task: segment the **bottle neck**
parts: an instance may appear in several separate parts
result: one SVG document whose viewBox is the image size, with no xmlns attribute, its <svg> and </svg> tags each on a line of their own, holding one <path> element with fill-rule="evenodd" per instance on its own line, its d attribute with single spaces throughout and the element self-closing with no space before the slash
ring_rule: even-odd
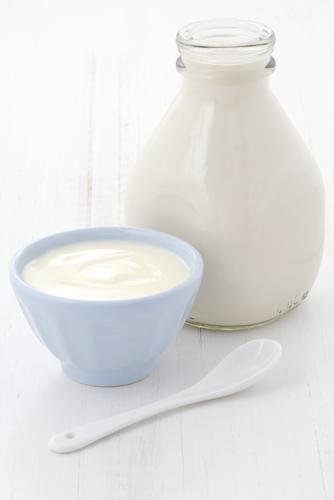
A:
<svg viewBox="0 0 334 500">
<path fill-rule="evenodd" d="M 215 19 L 191 24 L 184 27 L 178 32 L 176 40 L 180 56 L 177 62 L 177 69 L 185 78 L 195 80 L 204 80 L 229 85 L 240 85 L 263 79 L 271 73 L 275 67 L 275 62 L 271 55 L 275 41 L 275 35 L 270 28 L 262 24 L 251 21 L 234 19 Z"/>
<path fill-rule="evenodd" d="M 183 93 L 189 97 L 206 100 L 208 98 L 226 99 L 229 103 L 233 99 L 255 99 L 259 98 L 263 99 L 267 96 L 271 95 L 270 79 L 266 78 L 259 78 L 238 80 L 210 79 L 186 77 L 181 88 L 181 93 Z"/>
<path fill-rule="evenodd" d="M 184 62 L 183 58 L 179 57 L 176 62 L 177 71 L 187 80 L 194 81 L 204 81 L 213 85 L 247 85 L 260 86 L 266 85 L 267 79 L 275 69 L 276 65 L 275 61 L 270 55 L 268 59 L 244 64 L 222 65 L 200 64 L 191 60 Z"/>
</svg>

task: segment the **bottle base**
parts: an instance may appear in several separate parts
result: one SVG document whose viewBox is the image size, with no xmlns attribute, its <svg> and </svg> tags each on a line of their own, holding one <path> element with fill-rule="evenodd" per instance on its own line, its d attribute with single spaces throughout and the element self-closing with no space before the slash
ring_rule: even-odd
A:
<svg viewBox="0 0 334 500">
<path fill-rule="evenodd" d="M 239 331 L 251 329 L 258 327 L 263 326 L 272 322 L 279 318 L 281 316 L 278 316 L 262 322 L 252 324 L 238 325 L 225 325 L 211 324 L 196 322 L 188 319 L 185 323 L 190 326 L 211 331 Z"/>
<path fill-rule="evenodd" d="M 277 320 L 291 311 L 300 305 L 299 303 L 292 307 L 288 310 L 269 319 L 264 321 L 250 324 L 234 325 L 225 325 L 215 324 L 203 323 L 189 319 L 185 323 L 190 326 L 206 330 L 213 331 L 240 331 L 252 329 L 259 327 L 264 326 L 273 322 Z"/>
</svg>

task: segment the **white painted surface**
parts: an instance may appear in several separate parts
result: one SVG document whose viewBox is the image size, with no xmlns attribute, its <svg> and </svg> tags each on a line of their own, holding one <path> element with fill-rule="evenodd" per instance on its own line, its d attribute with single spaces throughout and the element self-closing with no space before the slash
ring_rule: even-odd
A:
<svg viewBox="0 0 334 500">
<path fill-rule="evenodd" d="M 103 1 L 1 1 L 0 5 L 0 178 L 1 264 L 0 298 L 0 500 L 129 500 L 198 500 L 331 500 L 334 496 L 334 390 L 333 279 L 334 231 L 332 221 L 334 190 L 333 160 L 334 114 L 333 88 L 334 4 L 328 0 L 297 0 L 290 2 L 236 0 L 225 5 L 217 0 L 203 2 Z M 127 177 L 141 147 L 179 86 L 174 66 L 176 55 L 174 36 L 177 28 L 188 21 L 222 15 L 254 17 L 274 27 L 278 38 L 275 54 L 278 66 L 272 82 L 278 96 L 312 150 L 323 172 L 327 189 L 327 242 L 322 270 L 310 297 L 304 305 L 270 326 L 247 333 L 207 333 L 185 328 L 161 359 L 152 376 L 138 384 L 122 388 L 105 389 L 80 386 L 61 374 L 59 364 L 31 334 L 10 290 L 7 275 L 8 260 L 17 248 L 33 239 L 54 231 L 96 224 L 118 224 Z M 53 433 L 156 400 L 194 382 L 231 349 L 244 341 L 263 336 L 281 341 L 285 350 L 282 363 L 262 385 L 229 399 L 216 401 L 145 422 L 74 455 L 59 456 L 47 451 L 47 440 Z"/>
</svg>

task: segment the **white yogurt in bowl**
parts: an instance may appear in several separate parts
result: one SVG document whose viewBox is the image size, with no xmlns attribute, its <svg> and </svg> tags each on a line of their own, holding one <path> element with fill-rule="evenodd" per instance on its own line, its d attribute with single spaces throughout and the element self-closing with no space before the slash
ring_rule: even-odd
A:
<svg viewBox="0 0 334 500">
<path fill-rule="evenodd" d="M 189 267 L 180 257 L 170 250 L 157 246 L 132 240 L 93 240 L 73 243 L 53 248 L 27 263 L 23 269 L 22 274 L 23 280 L 34 288 L 49 294 L 74 299 L 99 300 L 127 299 L 147 296 L 155 294 L 176 286 L 186 279 L 190 273 Z"/>
<path fill-rule="evenodd" d="M 10 280 L 22 310 L 35 334 L 61 362 L 64 371 L 70 378 L 85 384 L 103 386 L 123 385 L 141 380 L 151 372 L 160 354 L 183 326 L 199 288 L 203 270 L 202 258 L 195 248 L 186 242 L 166 233 L 139 228 L 95 227 L 68 231 L 51 235 L 31 243 L 16 254 L 12 260 L 10 268 Z"/>
</svg>

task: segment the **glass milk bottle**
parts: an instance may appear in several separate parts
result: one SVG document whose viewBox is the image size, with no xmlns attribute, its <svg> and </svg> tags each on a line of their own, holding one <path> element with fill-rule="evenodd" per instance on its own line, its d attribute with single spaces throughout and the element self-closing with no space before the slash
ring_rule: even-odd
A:
<svg viewBox="0 0 334 500">
<path fill-rule="evenodd" d="M 310 153 L 270 89 L 269 78 L 276 64 L 271 55 L 275 40 L 274 32 L 266 26 L 255 22 L 230 19 L 220 19 L 191 24 L 178 31 L 177 40 L 180 57 L 177 62 L 177 69 L 183 77 L 182 87 L 142 154 L 128 189 L 125 209 L 128 224 L 162 230 L 176 235 L 190 242 L 202 253 L 205 265 L 204 280 L 187 323 L 209 329 L 242 329 L 269 322 L 295 307 L 306 298 L 316 277 L 321 260 L 324 234 L 324 196 L 322 178 Z"/>
</svg>

